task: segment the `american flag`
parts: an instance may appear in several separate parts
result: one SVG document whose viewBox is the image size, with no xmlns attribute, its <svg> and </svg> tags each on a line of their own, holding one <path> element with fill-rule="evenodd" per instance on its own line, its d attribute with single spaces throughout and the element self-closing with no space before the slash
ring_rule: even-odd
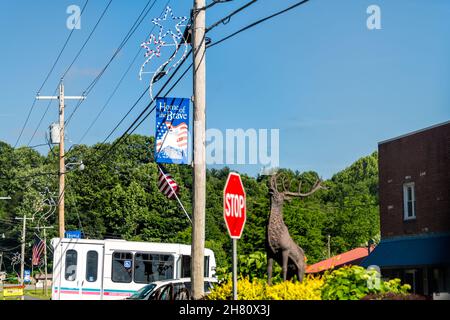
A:
<svg viewBox="0 0 450 320">
<path fill-rule="evenodd" d="M 160 124 L 157 135 L 157 153 L 161 150 L 162 146 L 169 146 L 181 149 L 185 149 L 188 144 L 188 127 L 187 123 L 183 122 L 176 126 L 175 126 L 170 122 L 165 122 Z"/>
<path fill-rule="evenodd" d="M 158 185 L 159 190 L 166 196 L 170 199 L 175 199 L 179 191 L 179 187 L 170 174 L 168 174 L 163 166 L 158 165 L 159 170 Z"/>
<path fill-rule="evenodd" d="M 32 262 L 33 266 L 39 265 L 40 259 L 40 257 L 45 248 L 45 244 L 44 240 L 40 239 L 37 235 L 34 235 L 34 244 L 32 250 Z"/>
</svg>

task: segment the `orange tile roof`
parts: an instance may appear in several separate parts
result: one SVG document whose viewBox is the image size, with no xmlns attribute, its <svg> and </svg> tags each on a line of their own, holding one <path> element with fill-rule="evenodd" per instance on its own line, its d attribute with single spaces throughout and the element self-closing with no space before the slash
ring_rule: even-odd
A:
<svg viewBox="0 0 450 320">
<path fill-rule="evenodd" d="M 368 255 L 368 251 L 367 247 L 361 247 L 343 253 L 332 257 L 328 259 L 324 260 L 312 265 L 307 266 L 306 273 L 315 273 L 334 268 L 340 266 L 351 264 L 351 262 L 362 259 Z M 374 251 L 372 247 L 371 252 Z"/>
</svg>

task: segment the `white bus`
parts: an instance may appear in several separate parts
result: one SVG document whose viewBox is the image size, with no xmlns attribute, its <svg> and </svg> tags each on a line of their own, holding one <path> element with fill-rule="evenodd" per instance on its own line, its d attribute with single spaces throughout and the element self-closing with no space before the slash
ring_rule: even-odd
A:
<svg viewBox="0 0 450 320">
<path fill-rule="evenodd" d="M 55 238 L 50 241 L 54 249 L 53 256 L 52 300 L 110 300 L 123 299 L 131 295 L 145 285 L 155 281 L 190 277 L 191 251 L 191 245 L 142 242 L 131 242 L 123 240 L 102 240 Z M 205 248 L 204 255 L 205 277 L 214 277 L 216 264 L 213 251 Z"/>
</svg>

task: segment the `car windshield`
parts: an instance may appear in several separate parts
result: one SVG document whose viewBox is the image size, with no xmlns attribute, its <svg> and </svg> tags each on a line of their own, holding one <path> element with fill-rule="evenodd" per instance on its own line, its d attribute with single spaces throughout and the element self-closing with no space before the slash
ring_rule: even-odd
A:
<svg viewBox="0 0 450 320">
<path fill-rule="evenodd" d="M 143 287 L 132 295 L 132 296 L 129 297 L 129 299 L 135 299 L 139 300 L 140 299 L 144 299 L 156 286 L 157 285 L 152 283 Z"/>
</svg>

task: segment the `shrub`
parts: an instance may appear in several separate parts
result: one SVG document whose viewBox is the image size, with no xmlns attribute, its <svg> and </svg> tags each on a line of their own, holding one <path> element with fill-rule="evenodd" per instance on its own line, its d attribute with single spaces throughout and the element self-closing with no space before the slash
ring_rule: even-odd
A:
<svg viewBox="0 0 450 320">
<path fill-rule="evenodd" d="M 238 300 L 263 300 L 264 285 L 264 281 L 259 279 L 254 278 L 251 282 L 248 277 L 238 280 Z M 221 282 L 221 283 L 214 287 L 211 293 L 206 296 L 206 300 L 232 300 L 233 291 L 232 293 L 233 286 L 233 282 L 230 276 L 226 281 Z"/>
<path fill-rule="evenodd" d="M 304 278 L 303 283 L 297 282 L 285 281 L 281 283 L 271 286 L 266 286 L 265 298 L 269 300 L 321 300 L 321 289 L 324 283 L 323 279 L 319 277 L 308 277 Z"/>
<path fill-rule="evenodd" d="M 241 300 L 321 300 L 321 294 L 320 290 L 323 284 L 322 278 L 306 277 L 302 283 L 290 281 L 286 281 L 269 287 L 266 279 L 258 279 L 254 277 L 252 281 L 247 277 L 238 280 L 238 299 Z M 232 280 L 229 278 L 228 280 L 223 282 L 214 288 L 210 294 L 205 298 L 208 300 L 232 300 Z"/>
<path fill-rule="evenodd" d="M 249 276 L 241 277 L 238 281 L 238 300 L 244 300 L 349 300 L 385 300 L 389 299 L 396 300 L 420 300 L 420 297 L 406 294 L 410 288 L 410 285 L 402 285 L 400 279 L 395 279 L 388 281 L 382 281 L 378 275 L 376 270 L 367 270 L 358 266 L 353 266 L 349 267 L 344 267 L 328 272 L 323 277 L 314 277 L 310 275 L 304 278 L 303 282 L 293 281 L 285 281 L 268 287 L 267 279 L 260 279 L 256 277 L 250 278 Z M 231 276 L 227 276 L 226 280 L 217 285 L 205 299 L 210 300 L 232 300 L 232 281 Z"/>
<path fill-rule="evenodd" d="M 368 295 L 375 294 L 393 293 L 394 294 L 406 294 L 411 287 L 408 285 L 401 285 L 400 279 L 395 279 L 388 281 L 382 281 L 379 276 L 376 270 L 367 270 L 359 266 L 349 266 L 345 267 L 342 267 L 324 275 L 325 284 L 322 288 L 321 298 L 325 300 L 358 300 Z"/>
</svg>

